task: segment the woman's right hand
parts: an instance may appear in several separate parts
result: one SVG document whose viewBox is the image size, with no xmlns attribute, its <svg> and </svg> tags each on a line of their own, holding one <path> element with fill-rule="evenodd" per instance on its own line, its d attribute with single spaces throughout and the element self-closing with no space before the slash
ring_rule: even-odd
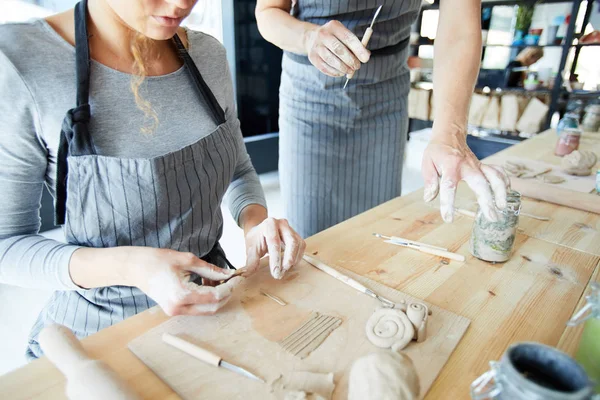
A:
<svg viewBox="0 0 600 400">
<path fill-rule="evenodd" d="M 340 77 L 354 72 L 361 68 L 361 63 L 366 63 L 370 57 L 370 53 L 356 36 L 339 21 L 333 20 L 322 26 L 316 27 L 307 31 L 304 43 L 305 50 L 311 63 L 318 69 L 326 75 L 334 77 Z"/>
<path fill-rule="evenodd" d="M 244 278 L 240 277 L 230 278 L 234 271 L 221 269 L 200 259 L 193 254 L 180 252 L 174 250 L 145 247 L 124 246 L 112 248 L 80 248 L 74 252 L 70 262 L 70 273 L 74 283 L 85 288 L 121 285 L 137 287 L 158 303 L 167 315 L 209 315 L 215 313 L 228 302 L 234 289 Z M 213 287 L 198 285 L 190 281 L 192 272 L 208 280 L 217 282 L 229 279 L 226 283 Z M 98 274 L 99 269 L 102 273 Z"/>
<path fill-rule="evenodd" d="M 220 268 L 206 262 L 191 253 L 184 253 L 173 250 L 142 247 L 129 247 L 127 256 L 126 265 L 130 266 L 130 281 L 160 305 L 164 312 L 169 316 L 180 315 L 210 315 L 215 313 L 228 302 L 234 289 L 244 278 L 240 277 L 235 277 L 217 286 L 197 285 L 189 280 L 193 272 L 206 280 L 217 282 L 230 278 L 234 271 Z"/>
</svg>

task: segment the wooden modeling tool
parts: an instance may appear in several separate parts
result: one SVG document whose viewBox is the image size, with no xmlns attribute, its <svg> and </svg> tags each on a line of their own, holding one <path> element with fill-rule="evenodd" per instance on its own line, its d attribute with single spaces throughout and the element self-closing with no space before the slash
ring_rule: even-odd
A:
<svg viewBox="0 0 600 400">
<path fill-rule="evenodd" d="M 331 267 L 312 257 L 305 254 L 303 257 L 304 260 L 316 268 L 342 282 L 362 293 L 363 293 L 380 301 L 384 307 L 393 308 L 399 307 L 405 309 L 402 304 L 398 304 L 377 294 L 357 281 L 343 274 Z"/>
<path fill-rule="evenodd" d="M 370 25 L 365 32 L 365 33 L 361 41 L 362 45 L 366 48 L 368 44 L 373 33 L 373 26 L 383 6 L 382 4 L 381 6 L 379 6 L 375 13 L 371 23 Z M 346 88 L 349 82 L 353 77 L 354 76 L 354 72 L 351 73 L 346 75 L 347 79 L 343 88 L 344 89 Z"/>
<path fill-rule="evenodd" d="M 445 249 L 439 247 L 417 242 L 394 237 L 386 237 L 382 235 L 374 234 L 377 237 L 387 239 L 389 239 L 384 242 L 387 243 L 392 244 L 417 250 L 423 253 L 439 256 L 444 258 L 448 258 L 455 261 L 464 262 L 466 258 L 462 255 L 457 253 L 450 252 Z"/>
<path fill-rule="evenodd" d="M 385 243 L 396 245 L 409 248 L 420 251 L 420 252 L 441 257 L 461 262 L 463 262 L 466 260 L 465 256 L 460 254 L 447 251 L 444 251 L 429 247 L 421 246 L 409 243 L 390 240 L 386 240 Z"/>
<path fill-rule="evenodd" d="M 380 238 L 395 241 L 409 243 L 421 246 L 427 247 L 444 251 L 448 251 L 448 248 L 445 248 L 424 243 L 407 239 L 402 238 L 394 236 L 387 236 L 376 233 L 373 233 L 374 236 Z"/>
<path fill-rule="evenodd" d="M 102 361 L 89 358 L 79 341 L 69 329 L 61 325 L 49 325 L 42 330 L 39 337 L 41 347 L 47 357 L 65 376 L 67 380 L 66 389 L 66 395 L 68 399 L 78 399 L 101 400 L 111 399 L 118 400 L 136 400 L 141 399 L 117 374 Z"/>
<path fill-rule="evenodd" d="M 186 353 L 199 360 L 216 367 L 222 367 L 245 377 L 265 383 L 266 383 L 263 379 L 240 367 L 225 361 L 219 356 L 209 351 L 199 347 L 176 336 L 167 333 L 163 333 L 162 337 L 162 341 Z"/>
</svg>

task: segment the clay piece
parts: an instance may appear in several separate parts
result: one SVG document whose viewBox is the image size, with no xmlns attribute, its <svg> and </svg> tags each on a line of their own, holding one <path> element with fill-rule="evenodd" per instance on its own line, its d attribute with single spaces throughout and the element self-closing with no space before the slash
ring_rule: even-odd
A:
<svg viewBox="0 0 600 400">
<path fill-rule="evenodd" d="M 406 347 L 414 337 L 415 331 L 413 325 L 408 317 L 403 311 L 396 309 L 382 308 L 378 308 L 368 320 L 366 326 L 366 335 L 370 342 L 374 345 L 381 348 L 391 348 L 395 351 L 400 350 Z"/>
<path fill-rule="evenodd" d="M 285 389 L 297 393 L 301 391 L 312 396 L 304 398 L 317 399 L 330 399 L 335 388 L 334 378 L 333 373 L 319 373 L 300 371 L 294 371 L 286 380 L 286 382 L 283 387 Z"/>
<path fill-rule="evenodd" d="M 562 158 L 561 165 L 562 169 L 568 174 L 578 176 L 587 176 L 592 173 L 592 169 L 598 161 L 597 155 L 593 151 L 576 150 Z"/>
<path fill-rule="evenodd" d="M 504 164 L 504 168 L 506 172 L 510 175 L 514 176 L 519 177 L 525 174 L 526 173 L 531 172 L 531 169 L 526 166 L 525 164 L 517 162 L 507 160 Z"/>
<path fill-rule="evenodd" d="M 544 175 L 541 180 L 542 180 L 543 183 L 556 184 L 562 183 L 565 182 L 565 179 L 559 176 L 553 175 Z"/>
<path fill-rule="evenodd" d="M 408 318 L 412 324 L 415 331 L 413 339 L 417 341 L 418 343 L 423 342 L 426 338 L 426 327 L 428 319 L 429 313 L 429 309 L 425 304 L 419 303 L 409 303 L 406 313 Z"/>
<path fill-rule="evenodd" d="M 303 391 L 290 391 L 285 394 L 284 400 L 307 400 L 307 393 Z"/>
<path fill-rule="evenodd" d="M 412 360 L 406 355 L 392 351 L 386 350 L 369 354 L 358 359 L 352 365 L 349 376 L 348 400 L 376 399 L 381 400 L 411 400 L 419 398 L 420 390 L 419 378 Z"/>
<path fill-rule="evenodd" d="M 318 348 L 333 331 L 341 325 L 342 321 L 340 318 L 313 312 L 303 324 L 279 343 L 284 349 L 294 355 L 304 359 L 313 351 Z"/>
</svg>

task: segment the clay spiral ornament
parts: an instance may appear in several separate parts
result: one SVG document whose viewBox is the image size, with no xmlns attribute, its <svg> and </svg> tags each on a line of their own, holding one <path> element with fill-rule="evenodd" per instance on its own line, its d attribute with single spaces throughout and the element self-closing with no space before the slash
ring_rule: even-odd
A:
<svg viewBox="0 0 600 400">
<path fill-rule="evenodd" d="M 405 313 L 397 309 L 379 308 L 374 313 L 367 322 L 366 327 L 366 333 L 367 337 L 372 344 L 381 348 L 391 348 L 395 351 L 400 350 L 407 346 L 409 342 L 413 339 L 415 332 L 413 325 Z"/>
<path fill-rule="evenodd" d="M 426 328 L 429 311 L 428 307 L 424 304 L 420 303 L 410 303 L 407 308 L 406 314 L 408 318 L 411 322 L 413 326 L 415 331 L 415 335 L 414 339 L 418 342 L 424 341 L 426 337 Z"/>
</svg>

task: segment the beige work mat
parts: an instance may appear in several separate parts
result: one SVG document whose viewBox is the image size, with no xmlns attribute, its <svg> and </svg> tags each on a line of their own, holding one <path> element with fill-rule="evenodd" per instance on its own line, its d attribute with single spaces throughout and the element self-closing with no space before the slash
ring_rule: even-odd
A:
<svg viewBox="0 0 600 400">
<path fill-rule="evenodd" d="M 182 316 L 172 318 L 129 343 L 129 349 L 184 399 L 275 399 L 283 397 L 283 392 L 273 389 L 272 382 L 284 380 L 292 371 L 333 372 L 336 385 L 333 399 L 347 399 L 349 368 L 357 358 L 377 350 L 366 338 L 365 323 L 379 305 L 378 301 L 361 293 L 311 266 L 304 261 L 280 281 L 271 278 L 267 268 L 262 269 L 243 283 L 227 306 L 216 315 L 196 317 Z M 427 340 L 421 343 L 411 342 L 404 352 L 411 357 L 417 369 L 421 384 L 421 396 L 426 393 L 456 347 L 470 324 L 470 320 L 438 307 L 427 304 L 432 312 L 427 327 Z M 284 350 L 278 343 L 302 324 L 314 312 L 339 317 L 343 322 L 325 340 L 321 345 L 305 358 L 301 359 Z M 174 334 L 220 355 L 224 360 L 245 368 L 266 380 L 266 385 L 221 368 L 212 367 L 162 342 L 161 337 L 163 332 Z M 378 293 L 396 302 L 421 301 L 403 293 L 337 267 L 340 271 L 356 279 Z M 276 296 L 288 304 L 283 306 L 261 294 L 261 290 Z"/>
</svg>

